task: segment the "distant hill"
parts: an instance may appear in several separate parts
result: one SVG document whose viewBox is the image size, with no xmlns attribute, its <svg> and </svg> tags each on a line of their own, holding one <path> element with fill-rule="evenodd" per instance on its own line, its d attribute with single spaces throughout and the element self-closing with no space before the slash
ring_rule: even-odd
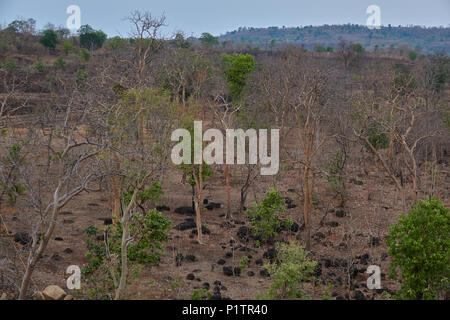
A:
<svg viewBox="0 0 450 320">
<path fill-rule="evenodd" d="M 318 45 L 336 48 L 340 40 L 346 40 L 359 43 L 369 50 L 374 50 L 375 48 L 386 51 L 407 46 L 413 49 L 418 49 L 423 52 L 435 52 L 442 51 L 450 54 L 450 27 L 428 27 L 413 26 L 401 27 L 385 26 L 378 29 L 371 30 L 365 26 L 357 25 L 348 24 L 344 25 L 331 25 L 298 27 L 294 28 L 276 27 L 260 28 L 242 27 L 237 30 L 229 32 L 219 37 L 220 42 L 230 41 L 264 49 L 271 48 L 271 43 L 276 47 L 284 47 L 287 45 L 303 46 L 308 49 L 313 49 Z"/>
</svg>

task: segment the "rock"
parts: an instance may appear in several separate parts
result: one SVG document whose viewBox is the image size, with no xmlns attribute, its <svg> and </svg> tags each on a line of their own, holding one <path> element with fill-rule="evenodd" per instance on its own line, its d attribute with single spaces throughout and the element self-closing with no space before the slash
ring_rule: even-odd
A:
<svg viewBox="0 0 450 320">
<path fill-rule="evenodd" d="M 65 296 L 63 300 L 74 300 L 74 297 L 70 295 L 67 295 L 66 298 Z"/>
<path fill-rule="evenodd" d="M 328 268 L 332 266 L 332 261 L 329 259 L 323 259 L 324 263 L 324 265 L 327 269 Z"/>
<path fill-rule="evenodd" d="M 234 267 L 234 268 L 230 266 L 224 266 L 223 269 L 223 273 L 228 276 L 239 276 L 241 272 L 241 269 L 238 267 Z"/>
<path fill-rule="evenodd" d="M 316 266 L 314 270 L 313 275 L 317 278 L 321 276 L 322 274 L 322 264 L 320 261 Z"/>
<path fill-rule="evenodd" d="M 211 232 L 207 227 L 203 226 L 200 228 L 202 229 L 202 233 L 203 235 L 208 234 L 208 235 L 212 233 Z M 197 235 L 198 233 L 197 229 L 193 229 L 195 230 L 192 230 L 192 234 Z"/>
<path fill-rule="evenodd" d="M 358 185 L 363 185 L 363 182 L 355 179 L 353 178 L 349 180 L 351 181 L 350 182 L 355 184 Z"/>
<path fill-rule="evenodd" d="M 187 275 L 186 279 L 189 280 L 194 280 L 195 279 L 195 275 L 191 273 Z"/>
<path fill-rule="evenodd" d="M 26 232 L 19 232 L 14 234 L 14 241 L 21 244 L 21 245 L 25 246 L 32 243 L 32 237 Z"/>
<path fill-rule="evenodd" d="M 192 207 L 178 207 L 180 208 L 176 208 L 174 212 L 179 214 L 190 215 L 195 215 L 195 212 Z"/>
<path fill-rule="evenodd" d="M 298 224 L 296 222 L 292 222 L 294 223 L 292 224 L 290 230 L 291 232 L 296 233 L 298 232 L 300 228 Z"/>
<path fill-rule="evenodd" d="M 223 269 L 223 273 L 228 276 L 232 276 L 233 274 L 233 268 L 230 266 L 224 266 Z"/>
<path fill-rule="evenodd" d="M 346 216 L 346 212 L 343 209 L 339 209 L 335 211 L 335 213 L 336 217 L 337 217 L 341 218 Z"/>
<path fill-rule="evenodd" d="M 261 270 L 260 271 L 260 275 L 264 277 L 268 277 L 270 276 L 267 270 L 265 268 Z"/>
<path fill-rule="evenodd" d="M 156 210 L 160 212 L 165 211 L 170 211 L 170 207 L 163 205 L 159 206 L 156 206 Z"/>
<path fill-rule="evenodd" d="M 369 264 L 368 263 L 369 258 L 370 258 L 369 254 L 366 253 L 364 254 L 360 257 L 360 264 L 365 265 Z"/>
<path fill-rule="evenodd" d="M 219 259 L 217 262 L 217 264 L 222 265 L 223 265 L 227 262 L 223 259 Z"/>
<path fill-rule="evenodd" d="M 380 239 L 377 237 L 371 237 L 370 240 L 370 245 L 372 246 L 376 246 L 380 244 Z"/>
<path fill-rule="evenodd" d="M 284 197 L 285 202 L 287 205 L 292 203 L 294 201 L 292 199 L 288 197 Z"/>
<path fill-rule="evenodd" d="M 269 259 L 267 260 L 273 261 L 273 260 L 276 256 L 277 252 L 275 248 L 269 248 L 265 253 L 264 251 L 263 258 Z"/>
<path fill-rule="evenodd" d="M 359 300 L 366 300 L 366 298 L 364 294 L 359 290 L 355 290 L 353 293 L 353 295 L 354 299 Z"/>
<path fill-rule="evenodd" d="M 338 227 L 339 225 L 339 223 L 335 221 L 331 221 L 325 224 L 329 225 L 327 226 L 334 227 Z"/>
<path fill-rule="evenodd" d="M 113 223 L 113 222 L 112 218 L 105 218 L 104 221 L 104 225 L 112 225 Z"/>
<path fill-rule="evenodd" d="M 318 232 L 314 234 L 313 238 L 315 238 L 317 240 L 324 239 L 325 237 L 325 236 L 322 232 Z"/>
<path fill-rule="evenodd" d="M 58 261 L 64 260 L 63 259 L 58 253 L 54 253 L 51 258 L 51 260 Z"/>
<path fill-rule="evenodd" d="M 208 299 L 211 300 L 222 300 L 222 297 L 220 293 L 215 293 Z"/>
<path fill-rule="evenodd" d="M 250 228 L 246 226 L 242 226 L 238 229 L 237 233 L 237 237 L 238 236 L 240 240 L 248 242 L 247 241 L 249 240 L 250 232 Z"/>
<path fill-rule="evenodd" d="M 74 251 L 70 248 L 66 248 L 63 252 L 67 254 L 69 254 L 73 252 Z"/>
<path fill-rule="evenodd" d="M 175 226 L 174 229 L 182 231 L 190 229 L 192 229 L 196 228 L 196 224 L 193 219 L 187 219 L 187 220 Z"/>
<path fill-rule="evenodd" d="M 221 208 L 222 204 L 213 202 L 209 202 L 211 203 L 207 203 L 209 204 L 204 207 L 208 210 L 212 210 L 217 208 Z"/>
<path fill-rule="evenodd" d="M 46 300 L 63 300 L 66 295 L 67 295 L 65 291 L 63 289 L 56 285 L 51 285 L 47 287 L 46 287 L 42 293 Z"/>
<path fill-rule="evenodd" d="M 186 255 L 184 258 L 184 260 L 189 262 L 193 262 L 197 261 L 197 259 L 194 255 L 190 254 L 191 255 Z"/>
</svg>

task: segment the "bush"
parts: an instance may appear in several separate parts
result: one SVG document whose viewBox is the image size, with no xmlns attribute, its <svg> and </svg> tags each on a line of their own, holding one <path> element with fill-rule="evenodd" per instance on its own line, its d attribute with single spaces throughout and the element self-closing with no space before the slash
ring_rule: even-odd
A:
<svg viewBox="0 0 450 320">
<path fill-rule="evenodd" d="M 449 209 L 445 207 L 441 201 L 431 198 L 432 199 L 421 200 L 416 204 L 407 216 L 401 215 L 397 223 L 391 227 L 387 243 L 389 247 L 388 254 L 393 256 L 390 266 L 391 278 L 397 280 L 399 271 L 401 287 L 396 297 L 402 299 L 436 299 L 440 293 L 449 290 L 450 264 L 450 220 Z"/>
<path fill-rule="evenodd" d="M 43 63 L 41 58 L 39 56 L 38 59 L 35 65 L 34 66 L 35 71 L 39 73 L 40 73 L 44 72 L 45 68 L 45 67 Z"/>
<path fill-rule="evenodd" d="M 272 263 L 264 265 L 264 267 L 272 278 L 272 281 L 270 287 L 266 293 L 259 297 L 265 299 L 274 299 L 297 298 L 301 297 L 303 294 L 301 287 L 303 282 L 314 280 L 312 274 L 317 264 L 317 262 L 308 258 L 308 252 L 304 250 L 300 244 L 291 241 L 288 245 L 284 243 L 277 245 L 277 255 L 275 261 Z"/>
<path fill-rule="evenodd" d="M 62 57 L 60 55 L 54 62 L 53 64 L 54 68 L 59 69 L 64 69 L 66 65 L 66 63 Z"/>
<path fill-rule="evenodd" d="M 102 47 L 107 38 L 107 36 L 103 31 L 99 30 L 95 30 L 91 27 L 88 25 L 82 25 L 79 31 L 80 35 L 79 37 L 80 41 L 80 45 L 85 48 L 92 50 L 93 49 L 98 49 Z"/>
<path fill-rule="evenodd" d="M 68 41 L 65 41 L 62 46 L 62 52 L 66 55 L 67 55 L 72 51 L 74 47 L 72 43 Z"/>
<path fill-rule="evenodd" d="M 279 230 L 283 226 L 287 227 L 286 220 L 280 220 L 276 212 L 285 212 L 285 200 L 276 190 L 272 188 L 267 194 L 260 204 L 255 204 L 256 210 L 248 210 L 247 213 L 250 219 L 250 224 L 255 227 L 251 230 L 255 236 L 261 236 L 264 238 L 269 238 L 277 235 Z"/>
<path fill-rule="evenodd" d="M 90 60 L 91 54 L 86 49 L 80 48 L 79 53 L 80 59 L 82 62 L 86 62 Z"/>
<path fill-rule="evenodd" d="M 41 44 L 48 48 L 55 48 L 57 43 L 58 43 L 57 36 L 56 32 L 55 31 L 51 29 L 48 29 L 43 32 L 43 36 L 39 40 Z"/>
</svg>

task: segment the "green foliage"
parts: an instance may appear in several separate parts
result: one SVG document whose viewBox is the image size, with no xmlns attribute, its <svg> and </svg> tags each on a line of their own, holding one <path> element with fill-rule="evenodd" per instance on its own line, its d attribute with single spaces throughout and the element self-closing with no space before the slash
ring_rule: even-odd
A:
<svg viewBox="0 0 450 320">
<path fill-rule="evenodd" d="M 278 218 L 277 212 L 285 212 L 285 200 L 276 190 L 272 188 L 267 194 L 265 198 L 258 204 L 254 204 L 256 210 L 247 210 L 247 213 L 250 219 L 250 224 L 255 228 L 251 229 L 255 236 L 261 236 L 264 238 L 269 238 L 277 235 L 280 229 L 283 225 L 283 221 Z"/>
<path fill-rule="evenodd" d="M 449 208 L 445 207 L 441 201 L 432 198 L 419 201 L 407 215 L 401 215 L 397 223 L 391 227 L 387 243 L 389 247 L 388 254 L 392 256 L 390 267 L 390 276 L 395 280 L 399 279 L 402 286 L 396 297 L 402 299 L 436 299 L 440 293 L 444 293 L 449 290 L 450 266 L 450 217 Z"/>
<path fill-rule="evenodd" d="M 40 73 L 44 72 L 45 68 L 44 64 L 43 63 L 41 58 L 39 57 L 38 57 L 37 61 L 34 66 L 35 71 L 39 73 Z"/>
<path fill-rule="evenodd" d="M 211 297 L 212 295 L 208 290 L 204 289 L 199 289 L 201 290 L 194 289 L 192 296 L 191 294 L 190 300 L 204 300 Z"/>
<path fill-rule="evenodd" d="M 243 270 L 248 267 L 250 263 L 250 258 L 249 260 L 248 256 L 244 256 L 241 260 L 238 267 L 239 268 L 242 270 Z"/>
<path fill-rule="evenodd" d="M 66 65 L 66 63 L 62 57 L 63 56 L 60 56 L 54 61 L 53 66 L 55 69 L 64 69 Z"/>
<path fill-rule="evenodd" d="M 268 272 L 272 279 L 270 287 L 266 293 L 258 298 L 271 299 L 302 298 L 303 294 L 301 290 L 303 282 L 314 280 L 312 274 L 318 262 L 311 260 L 308 256 L 308 252 L 304 250 L 302 246 L 295 242 L 291 242 L 288 244 L 283 243 L 277 245 L 277 255 L 275 260 L 271 263 L 264 265 L 264 267 Z"/>
<path fill-rule="evenodd" d="M 78 69 L 75 74 L 75 80 L 78 88 L 80 89 L 84 89 L 86 82 L 89 76 L 88 73 L 81 69 Z"/>
<path fill-rule="evenodd" d="M 252 55 L 246 54 L 232 54 L 234 55 L 223 54 L 222 58 L 224 65 L 224 72 L 226 80 L 228 85 L 228 89 L 233 98 L 239 98 L 246 84 L 247 79 L 249 75 L 254 69 L 255 65 L 255 61 Z"/>
<path fill-rule="evenodd" d="M 195 180 L 200 178 L 200 164 L 194 164 L 194 128 L 193 123 L 189 121 L 184 124 L 184 128 L 189 131 L 192 138 L 191 141 L 191 163 L 189 164 L 182 163 L 179 167 L 182 171 L 183 170 L 188 178 L 188 182 L 191 186 L 196 184 Z M 203 161 L 202 168 L 201 176 L 203 181 L 205 181 L 207 177 L 212 177 L 212 172 L 211 167 Z"/>
<path fill-rule="evenodd" d="M 90 60 L 91 55 L 88 50 L 81 48 L 80 49 L 78 53 L 80 58 L 80 59 L 82 62 L 86 62 Z"/>
<path fill-rule="evenodd" d="M 6 58 L 3 64 L 0 64 L 0 66 L 1 68 L 6 70 L 10 72 L 16 71 L 18 69 L 18 65 L 16 60 L 12 58 L 8 57 L 9 58 Z"/>
<path fill-rule="evenodd" d="M 102 47 L 107 38 L 107 36 L 103 31 L 99 30 L 94 30 L 91 26 L 87 25 L 80 26 L 79 33 L 80 45 L 85 48 L 92 50 L 94 50 L 98 49 Z"/>
<path fill-rule="evenodd" d="M 404 95 L 411 91 L 412 89 L 416 88 L 416 81 L 412 74 L 407 66 L 401 63 L 395 63 L 394 68 L 395 76 L 392 82 L 392 90 L 400 94 L 400 95 Z"/>
<path fill-rule="evenodd" d="M 367 136 L 370 143 L 376 150 L 385 149 L 389 146 L 389 139 L 388 135 L 384 132 L 381 132 L 379 128 L 375 125 L 371 125 L 366 129 L 365 134 Z M 365 145 L 366 149 L 370 151 L 371 151 L 370 147 L 367 145 Z"/>
<path fill-rule="evenodd" d="M 17 143 L 15 143 L 8 148 L 5 156 L 0 157 L 0 162 L 5 179 L 0 178 L 0 201 L 5 194 L 8 198 L 8 202 L 11 206 L 16 203 L 18 197 L 23 194 L 26 189 L 24 185 L 20 183 L 19 176 L 19 167 L 24 161 L 23 146 Z"/>
<path fill-rule="evenodd" d="M 48 48 L 55 48 L 57 43 L 58 43 L 57 35 L 55 31 L 51 29 L 48 29 L 43 32 L 43 36 L 39 40 L 41 44 Z"/>
<path fill-rule="evenodd" d="M 327 173 L 328 173 L 327 180 L 333 190 L 337 193 L 342 193 L 344 188 L 344 182 L 343 170 L 345 162 L 344 156 L 342 152 L 338 151 L 333 154 L 332 159 L 326 167 Z"/>
<path fill-rule="evenodd" d="M 408 54 L 408 58 L 409 56 L 410 60 L 414 61 L 415 59 L 416 61 L 417 55 L 416 51 L 412 50 L 410 50 Z"/>
<path fill-rule="evenodd" d="M 360 54 L 364 53 L 365 50 L 363 46 L 359 43 L 353 43 L 352 45 L 351 43 L 350 49 L 358 54 Z"/>
<path fill-rule="evenodd" d="M 207 32 L 204 32 L 199 39 L 202 44 L 204 45 L 211 46 L 219 44 L 219 42 L 218 37 L 216 37 L 211 34 Z"/>
<path fill-rule="evenodd" d="M 329 45 L 326 49 L 327 52 L 334 52 L 334 47 L 330 46 Z"/>
<path fill-rule="evenodd" d="M 134 268 L 136 274 L 139 270 L 139 265 L 146 264 L 157 264 L 163 252 L 163 248 L 162 243 L 168 241 L 168 232 L 170 231 L 171 221 L 166 218 L 160 213 L 153 209 L 144 214 L 138 213 L 133 214 L 130 227 L 131 241 L 127 248 L 128 265 Z M 107 260 L 107 248 L 105 242 L 98 243 L 95 239 L 99 231 L 95 226 L 90 226 L 84 231 L 87 235 L 86 243 L 88 251 L 86 255 L 88 263 L 82 270 L 88 284 L 94 286 L 96 290 L 91 290 L 90 293 L 95 299 L 106 298 L 113 298 L 111 293 L 114 289 L 114 285 L 111 279 L 111 271 L 116 277 L 120 272 L 120 259 L 115 260 L 119 263 L 114 269 L 107 266 L 112 264 Z M 121 253 L 122 223 L 114 217 L 115 223 L 108 226 L 108 251 L 111 256 L 120 257 Z"/>
<path fill-rule="evenodd" d="M 108 41 L 107 46 L 109 49 L 116 50 L 125 48 L 128 42 L 127 40 L 122 38 L 118 36 L 116 36 L 111 39 L 111 40 Z"/>
<path fill-rule="evenodd" d="M 322 52 L 326 52 L 326 48 L 321 45 L 317 44 L 319 45 L 317 45 L 314 47 L 314 51 L 319 53 Z"/>
<path fill-rule="evenodd" d="M 72 43 L 73 42 L 68 41 L 64 41 L 62 47 L 62 52 L 66 55 L 68 55 L 71 51 L 72 53 L 72 51 L 74 47 Z"/>
</svg>

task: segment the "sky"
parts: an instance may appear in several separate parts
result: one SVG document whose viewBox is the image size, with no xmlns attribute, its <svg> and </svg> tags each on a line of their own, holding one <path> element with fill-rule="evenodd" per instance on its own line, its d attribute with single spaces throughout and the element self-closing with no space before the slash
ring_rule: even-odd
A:
<svg viewBox="0 0 450 320">
<path fill-rule="evenodd" d="M 356 24 L 365 24 L 369 15 L 365 12 L 369 5 L 377 5 L 381 9 L 381 25 L 394 25 L 450 26 L 450 0 L 221 0 L 122 0 L 118 1 L 92 0 L 0 0 L 0 24 L 5 26 L 13 20 L 19 18 L 34 18 L 37 22 L 37 26 L 40 30 L 49 22 L 57 26 L 65 26 L 68 16 L 66 10 L 69 5 L 78 5 L 81 10 L 81 25 L 88 24 L 97 29 L 101 29 L 110 36 L 120 35 L 125 37 L 129 35 L 130 25 L 124 19 L 133 10 L 148 11 L 157 16 L 165 13 L 167 26 L 164 30 L 164 34 L 169 35 L 181 30 L 188 36 L 198 36 L 203 32 L 207 32 L 217 35 L 223 34 L 241 27 L 261 27 L 280 26 L 293 27 L 310 25 L 339 24 L 351 23 Z"/>
</svg>

